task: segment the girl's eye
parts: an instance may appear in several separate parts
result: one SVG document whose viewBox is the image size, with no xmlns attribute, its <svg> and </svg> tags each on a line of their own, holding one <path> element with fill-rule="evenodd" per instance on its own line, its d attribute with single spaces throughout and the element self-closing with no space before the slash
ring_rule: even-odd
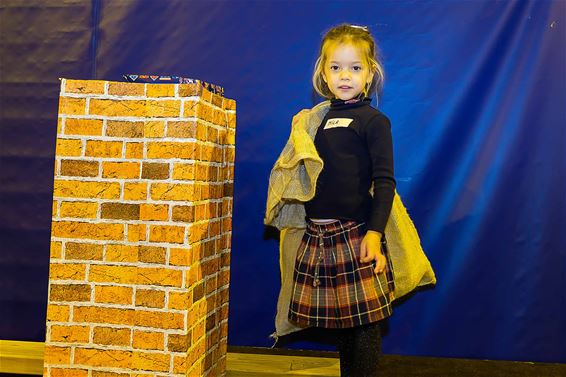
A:
<svg viewBox="0 0 566 377">
<path fill-rule="evenodd" d="M 354 66 L 353 69 L 355 71 L 361 71 L 363 68 L 364 67 L 358 66 Z"/>
<path fill-rule="evenodd" d="M 331 65 L 330 68 L 331 71 L 336 71 L 340 68 L 336 65 Z"/>
</svg>

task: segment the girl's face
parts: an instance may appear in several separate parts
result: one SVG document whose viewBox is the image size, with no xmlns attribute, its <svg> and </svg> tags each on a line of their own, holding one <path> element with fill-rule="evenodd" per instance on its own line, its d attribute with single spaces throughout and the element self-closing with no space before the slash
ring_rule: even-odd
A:
<svg viewBox="0 0 566 377">
<path fill-rule="evenodd" d="M 343 100 L 348 100 L 358 96 L 373 79 L 373 74 L 365 62 L 365 60 L 357 47 L 350 44 L 344 43 L 330 48 L 323 71 L 323 78 L 330 90 L 336 98 Z"/>
</svg>

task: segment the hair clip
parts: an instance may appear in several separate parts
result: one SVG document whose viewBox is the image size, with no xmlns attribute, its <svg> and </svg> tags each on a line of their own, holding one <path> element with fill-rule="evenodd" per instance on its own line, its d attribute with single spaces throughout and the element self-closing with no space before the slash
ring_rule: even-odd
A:
<svg viewBox="0 0 566 377">
<path fill-rule="evenodd" d="M 369 32 L 369 28 L 367 26 L 363 26 L 359 25 L 349 24 L 348 26 L 352 27 L 353 28 L 362 29 L 364 31 Z"/>
</svg>

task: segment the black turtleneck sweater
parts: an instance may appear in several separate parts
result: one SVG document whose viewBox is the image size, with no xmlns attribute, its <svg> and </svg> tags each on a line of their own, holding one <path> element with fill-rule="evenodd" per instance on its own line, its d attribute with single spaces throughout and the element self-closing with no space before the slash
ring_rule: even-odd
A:
<svg viewBox="0 0 566 377">
<path fill-rule="evenodd" d="M 316 184 L 316 192 L 313 199 L 305 203 L 306 214 L 307 218 L 326 219 L 354 220 L 367 223 L 367 229 L 383 233 L 391 210 L 396 183 L 394 177 L 393 152 L 390 121 L 383 113 L 370 106 L 371 99 L 367 98 L 363 100 L 354 99 L 347 101 L 332 99 L 330 109 L 318 129 L 314 142 L 318 153 L 325 164 Z M 374 184 L 374 194 L 373 199 L 369 192 L 372 180 Z"/>
</svg>

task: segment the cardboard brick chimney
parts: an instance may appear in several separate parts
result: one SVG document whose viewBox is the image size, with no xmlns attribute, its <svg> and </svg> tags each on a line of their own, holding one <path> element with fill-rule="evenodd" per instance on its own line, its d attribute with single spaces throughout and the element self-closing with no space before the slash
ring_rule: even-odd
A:
<svg viewBox="0 0 566 377">
<path fill-rule="evenodd" d="M 213 94 L 200 84 L 151 84 L 62 80 L 57 137 L 44 376 L 103 377 L 140 376 L 225 376 L 227 337 L 228 298 L 235 131 L 235 101 Z"/>
</svg>

